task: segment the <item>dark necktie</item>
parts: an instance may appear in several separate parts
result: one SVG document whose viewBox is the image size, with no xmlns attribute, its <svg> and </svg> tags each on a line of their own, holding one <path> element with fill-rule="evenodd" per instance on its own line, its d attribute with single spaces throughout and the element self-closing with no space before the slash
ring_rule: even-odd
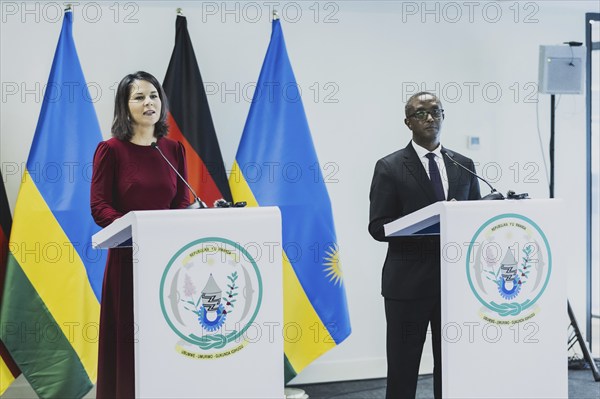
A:
<svg viewBox="0 0 600 399">
<path fill-rule="evenodd" d="M 440 201 L 446 200 L 445 199 L 444 191 L 439 169 L 437 164 L 435 160 L 435 153 L 429 153 L 425 155 L 429 160 L 429 174 L 430 178 L 437 200 Z"/>
</svg>

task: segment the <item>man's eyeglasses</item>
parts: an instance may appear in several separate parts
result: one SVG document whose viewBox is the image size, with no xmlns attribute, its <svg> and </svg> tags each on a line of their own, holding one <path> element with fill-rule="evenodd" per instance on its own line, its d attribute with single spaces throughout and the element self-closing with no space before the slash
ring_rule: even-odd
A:
<svg viewBox="0 0 600 399">
<path fill-rule="evenodd" d="M 434 109 L 429 111 L 423 110 L 416 111 L 416 112 L 410 115 L 409 116 L 421 121 L 426 120 L 428 115 L 430 115 L 435 119 L 439 119 L 443 117 L 444 115 L 444 110 L 442 109 Z"/>
</svg>

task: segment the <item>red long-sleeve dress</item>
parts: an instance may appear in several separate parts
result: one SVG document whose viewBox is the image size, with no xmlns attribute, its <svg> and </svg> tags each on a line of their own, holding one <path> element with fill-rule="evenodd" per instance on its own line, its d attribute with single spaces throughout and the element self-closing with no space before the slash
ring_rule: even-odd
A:
<svg viewBox="0 0 600 399">
<path fill-rule="evenodd" d="M 130 211 L 137 210 L 184 209 L 189 203 L 188 190 L 161 156 L 157 149 L 150 146 L 140 146 L 127 141 L 112 138 L 99 144 L 94 155 L 93 172 L 91 187 L 91 209 L 94 219 L 99 226 L 105 227 Z M 103 284 L 100 320 L 97 398 L 133 398 L 135 394 L 133 292 L 132 248 L 109 249 Z M 184 148 L 180 143 L 166 138 L 158 138 L 157 145 L 182 176 L 187 179 Z"/>
</svg>

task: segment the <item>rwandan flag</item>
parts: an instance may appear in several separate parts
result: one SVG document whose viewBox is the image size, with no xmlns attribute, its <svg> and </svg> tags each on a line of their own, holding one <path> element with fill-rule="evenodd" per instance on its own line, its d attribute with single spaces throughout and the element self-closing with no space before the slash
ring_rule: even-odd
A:
<svg viewBox="0 0 600 399">
<path fill-rule="evenodd" d="M 227 182 L 227 178 L 204 86 L 190 37 L 187 28 L 187 19 L 183 16 L 177 16 L 175 44 L 163 85 L 169 104 L 168 124 L 170 137 L 182 143 L 186 151 L 186 158 L 189 182 L 199 196 L 211 208 L 215 201 L 221 199 L 231 202 L 231 193 Z"/>
<path fill-rule="evenodd" d="M 6 262 L 8 254 L 8 237 L 10 232 L 12 221 L 9 205 L 1 173 L 0 175 L 0 203 L 0 300 L 2 297 L 6 268 Z M 0 342 L 0 395 L 2 395 L 11 384 L 21 373 L 18 367 L 8 352 L 1 340 Z"/>
<path fill-rule="evenodd" d="M 319 356 L 343 341 L 351 331 L 330 199 L 323 180 L 298 88 L 287 53 L 279 20 L 273 20 L 270 44 L 264 61 L 229 181 L 235 201 L 247 201 L 250 206 L 279 206 L 282 214 L 284 297 L 284 325 L 297 326 L 300 330 L 296 336 L 284 339 L 286 383 Z"/>
<path fill-rule="evenodd" d="M 102 139 L 96 115 L 78 58 L 72 35 L 72 12 L 66 11 L 39 118 L 16 203 L 9 245 L 6 277 L 0 312 L 0 338 L 37 394 L 42 398 L 81 398 L 92 388 L 96 380 L 97 368 L 100 296 L 106 254 L 92 249 L 91 236 L 99 230 L 91 217 L 90 204 L 90 187 L 93 154 L 98 143 Z"/>
</svg>

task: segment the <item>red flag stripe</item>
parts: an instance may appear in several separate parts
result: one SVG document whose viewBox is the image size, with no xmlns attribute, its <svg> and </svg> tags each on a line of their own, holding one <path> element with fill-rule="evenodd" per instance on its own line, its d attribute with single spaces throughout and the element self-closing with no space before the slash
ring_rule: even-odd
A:
<svg viewBox="0 0 600 399">
<path fill-rule="evenodd" d="M 172 130 L 173 136 L 181 142 L 185 142 L 185 147 L 188 154 L 188 158 L 197 157 L 193 162 L 189 162 L 192 166 L 188 168 L 189 179 L 194 180 L 193 176 L 198 176 L 194 187 L 199 187 L 198 193 L 210 207 L 215 200 L 223 198 L 231 202 L 231 194 L 223 161 L 210 111 L 210 107 L 189 33 L 187 29 L 187 19 L 179 14 L 176 19 L 176 28 L 175 43 L 165 76 L 163 87 L 167 96 L 171 115 L 171 125 L 177 126 L 178 132 Z"/>
<path fill-rule="evenodd" d="M 189 183 L 203 201 L 211 208 L 215 201 L 223 198 L 211 175 L 200 157 L 186 138 L 181 132 L 170 112 L 168 115 L 169 137 L 182 143 L 186 152 L 186 162 L 187 166 Z"/>
<path fill-rule="evenodd" d="M 2 342 L 1 340 L 0 342 L 0 356 L 6 365 L 8 369 L 12 375 L 15 379 L 22 373 L 10 355 L 8 351 Z"/>
<path fill-rule="evenodd" d="M 8 236 L 1 227 L 0 229 L 0 298 L 1 300 L 1 295 L 3 291 L 4 284 L 4 272 L 6 267 L 6 263 L 8 254 Z"/>
</svg>

